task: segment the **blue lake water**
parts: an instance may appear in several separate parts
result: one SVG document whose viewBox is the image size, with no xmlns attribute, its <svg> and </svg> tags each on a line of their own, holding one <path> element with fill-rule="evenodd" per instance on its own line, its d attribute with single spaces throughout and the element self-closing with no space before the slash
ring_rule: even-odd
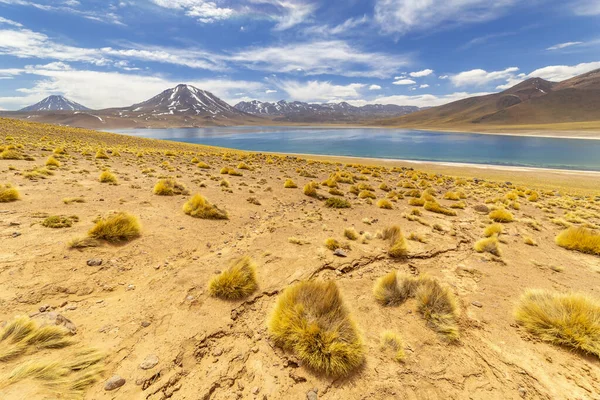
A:
<svg viewBox="0 0 600 400">
<path fill-rule="evenodd" d="M 296 153 L 426 161 L 468 163 L 600 171 L 600 140 L 571 139 L 452 133 L 397 129 L 357 128 L 270 127 L 220 127 L 216 128 L 138 129 L 118 130 L 113 132 L 136 136 L 263 152 Z"/>
</svg>

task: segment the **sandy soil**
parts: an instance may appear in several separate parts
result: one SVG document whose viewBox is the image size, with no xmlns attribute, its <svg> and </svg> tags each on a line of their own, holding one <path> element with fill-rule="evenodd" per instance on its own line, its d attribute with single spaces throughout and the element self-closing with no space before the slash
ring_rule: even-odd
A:
<svg viewBox="0 0 600 400">
<path fill-rule="evenodd" d="M 428 226 L 402 218 L 411 208 L 406 197 L 393 202 L 393 210 L 381 209 L 347 192 L 349 185 L 339 184 L 353 208 L 340 210 L 325 208 L 322 201 L 303 195 L 302 187 L 311 180 L 322 181 L 349 160 L 339 159 L 340 165 L 323 160 L 334 158 L 268 157 L 191 145 L 131 138 L 123 136 L 25 125 L 23 129 L 10 129 L 11 135 L 35 161 L 0 160 L 0 182 L 13 182 L 21 192 L 21 201 L 0 204 L 0 322 L 19 314 L 32 314 L 45 305 L 75 322 L 79 341 L 107 352 L 106 373 L 85 395 L 90 399 L 304 399 L 313 388 L 321 399 L 600 399 L 600 360 L 537 340 L 517 325 L 512 314 L 515 303 L 526 288 L 581 291 L 600 298 L 600 257 L 561 249 L 553 240 L 563 228 L 549 221 L 566 213 L 562 201 L 574 202 L 577 208 L 600 212 L 599 198 L 588 197 L 598 176 L 550 171 L 512 171 L 364 160 L 360 163 L 379 167 L 379 176 L 365 175 L 376 189 L 382 181 L 395 188 L 398 181 L 410 180 L 402 166 L 417 168 L 425 172 L 494 179 L 501 183 L 471 182 L 457 188 L 452 180 L 433 184 L 441 204 L 448 206 L 453 202 L 441 199 L 446 191 L 460 189 L 467 193 L 466 208 L 453 218 L 421 210 Z M 265 323 L 279 293 L 291 283 L 307 279 L 335 280 L 364 337 L 367 355 L 363 368 L 348 378 L 334 380 L 307 370 L 294 355 L 277 348 L 270 339 Z M 411 301 L 397 308 L 382 308 L 372 298 L 374 280 L 392 270 L 435 276 L 459 297 L 461 338 L 458 344 L 448 344 L 425 324 Z M 518 221 L 505 225 L 501 258 L 475 252 L 473 248 L 489 218 L 472 207 L 511 191 L 505 180 L 541 189 L 538 203 L 520 199 L 521 209 L 512 211 Z M 112 210 L 126 211 L 139 217 L 143 228 L 141 237 L 129 243 L 77 250 L 69 249 L 68 242 L 87 233 L 95 218 Z M 207 282 L 233 258 L 249 255 L 258 265 L 259 290 L 245 300 L 229 302 L 209 297 Z M 387 257 L 385 241 L 352 242 L 347 258 L 338 258 L 322 245 L 329 236 L 342 240 L 345 227 L 374 233 L 396 223 L 406 233 L 422 234 L 427 243 L 409 241 L 409 256 L 401 261 Z M 151 192 L 159 177 L 170 176 L 185 184 L 192 194 L 199 192 L 229 213 L 228 221 L 201 220 L 183 214 L 181 207 L 190 196 L 156 196 Z M 406 343 L 407 360 L 400 364 L 379 349 L 379 335 L 387 328 L 402 334 Z M 62 144 L 68 153 L 57 157 L 62 165 L 47 179 L 27 180 L 22 172 L 41 165 Z M 39 224 L 46 215 L 78 215 L 79 221 L 68 229 L 50 229 Z M 222 166 L 236 167 L 242 158 L 251 168 L 238 177 L 218 174 Z M 104 391 L 104 382 L 116 373 L 128 381 L 117 391 Z M 118 185 L 101 184 L 97 177 L 106 166 L 117 175 Z M 148 371 L 138 366 L 149 355 L 157 355 L 159 364 Z M 107 161 L 93 158 L 98 147 L 113 151 Z M 22 399 L 25 393 L 8 390 L 0 394 L 2 399 Z M 189 161 L 195 156 L 212 167 L 205 171 Z M 300 188 L 283 189 L 284 178 L 292 178 Z M 533 217 L 542 227 L 537 232 L 523 221 Z M 83 197 L 85 202 L 65 205 L 62 198 Z M 290 244 L 289 237 L 305 238 L 310 244 Z M 561 190 L 561 197 L 542 190 L 552 186 Z M 311 171 L 317 178 L 300 177 L 297 170 Z M 525 245 L 525 236 L 534 237 L 539 246 Z M 101 266 L 86 266 L 89 259 L 102 259 Z M 600 218 L 590 217 L 586 223 L 599 226 Z M 35 391 L 26 398 L 49 398 Z M 346 168 L 359 176 L 364 167 Z M 219 184 L 224 177 L 231 183 L 228 189 Z M 246 201 L 253 195 L 262 205 Z M 375 189 L 378 199 L 388 193 Z M 90 155 L 81 155 L 82 149 L 91 149 Z"/>
</svg>

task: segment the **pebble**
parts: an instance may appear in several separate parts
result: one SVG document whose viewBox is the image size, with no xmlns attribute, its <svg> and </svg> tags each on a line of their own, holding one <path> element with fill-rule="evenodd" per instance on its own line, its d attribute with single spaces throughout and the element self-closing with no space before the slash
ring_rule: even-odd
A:
<svg viewBox="0 0 600 400">
<path fill-rule="evenodd" d="M 70 304 L 65 307 L 65 310 L 70 311 L 72 311 L 77 309 L 77 305 L 73 304 Z"/>
<path fill-rule="evenodd" d="M 527 393 L 526 389 L 522 387 L 519 387 L 518 389 L 519 395 L 523 398 L 525 398 L 527 394 Z"/>
<path fill-rule="evenodd" d="M 260 392 L 260 388 L 257 386 L 253 387 L 251 390 L 252 394 L 256 395 Z"/>
<path fill-rule="evenodd" d="M 483 307 L 483 304 L 477 301 L 473 301 L 471 304 L 476 307 L 480 308 Z"/>
<path fill-rule="evenodd" d="M 21 233 L 19 232 L 13 232 L 12 237 L 15 238 L 21 236 Z"/>
<path fill-rule="evenodd" d="M 135 289 L 135 285 L 131 284 L 130 284 L 126 287 L 126 291 L 136 290 Z"/>
<path fill-rule="evenodd" d="M 50 305 L 44 305 L 39 307 L 39 311 L 42 312 L 50 311 L 51 307 Z"/>
<path fill-rule="evenodd" d="M 318 400 L 318 389 L 316 388 L 309 390 L 306 395 L 306 399 L 309 400 Z"/>
<path fill-rule="evenodd" d="M 87 260 L 87 265 L 90 266 L 98 266 L 102 265 L 103 260 L 101 259 L 91 259 Z"/>
<path fill-rule="evenodd" d="M 153 368 L 159 363 L 159 359 L 156 355 L 150 354 L 152 355 L 148 355 L 140 365 L 139 367 L 144 370 L 152 369 Z"/>
<path fill-rule="evenodd" d="M 141 324 L 141 326 L 145 328 L 149 326 L 150 326 L 151 322 L 147 321 L 142 321 Z"/>
<path fill-rule="evenodd" d="M 341 257 L 345 257 L 343 258 L 347 257 L 347 255 L 344 251 L 340 249 L 336 249 L 333 254 L 336 256 Z"/>
<path fill-rule="evenodd" d="M 118 375 L 113 375 L 105 384 L 104 389 L 107 391 L 111 391 L 116 389 L 122 386 L 126 383 L 126 380 Z"/>
</svg>

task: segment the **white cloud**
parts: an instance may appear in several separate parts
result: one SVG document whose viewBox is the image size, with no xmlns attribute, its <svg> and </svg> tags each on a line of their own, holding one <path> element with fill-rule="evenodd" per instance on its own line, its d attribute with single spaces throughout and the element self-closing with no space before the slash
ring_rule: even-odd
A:
<svg viewBox="0 0 600 400">
<path fill-rule="evenodd" d="M 268 89 L 266 90 L 265 91 L 266 94 L 271 94 L 276 93 L 279 91 L 271 89 Z"/>
<path fill-rule="evenodd" d="M 119 16 L 112 12 L 107 10 L 103 2 L 99 2 L 100 6 L 92 7 L 88 4 L 89 9 L 85 10 L 81 10 L 77 8 L 80 4 L 80 2 L 76 0 L 66 0 L 58 4 L 53 0 L 45 0 L 45 2 L 51 4 L 43 4 L 44 0 L 38 1 L 39 2 L 24 0 L 0 0 L 0 4 L 4 4 L 31 7 L 41 10 L 60 13 L 67 13 L 80 16 L 87 19 L 105 23 L 109 23 L 119 25 L 124 25 Z M 108 7 L 111 9 L 114 7 Z"/>
<path fill-rule="evenodd" d="M 369 90 L 372 91 L 382 90 L 381 89 L 383 88 L 379 85 L 373 84 L 369 86 Z"/>
<path fill-rule="evenodd" d="M 470 97 L 491 94 L 487 92 L 474 93 L 464 92 L 456 92 L 451 94 L 443 95 L 424 94 L 420 95 L 399 95 L 379 97 L 368 102 L 368 104 L 385 104 L 410 105 L 420 107 L 430 107 L 437 106 Z"/>
<path fill-rule="evenodd" d="M 425 77 L 431 75 L 434 71 L 430 69 L 426 69 L 421 71 L 411 72 L 409 75 L 412 77 Z"/>
<path fill-rule="evenodd" d="M 449 78 L 449 76 L 447 75 L 441 75 L 443 76 L 439 76 L 439 80 L 440 79 L 444 80 Z"/>
<path fill-rule="evenodd" d="M 92 108 L 98 109 L 112 107 L 128 106 L 146 100 L 168 88 L 183 82 L 173 79 L 169 79 L 159 76 L 149 76 L 117 72 L 103 72 L 88 70 L 76 70 L 67 66 L 61 69 L 54 65 L 25 67 L 20 73 L 32 75 L 36 81 L 32 87 L 19 89 L 18 92 L 23 93 L 23 97 L 0 97 L 0 106 L 9 109 L 18 109 L 38 101 L 51 94 L 62 94 L 71 99 Z M 263 82 L 229 80 L 225 79 L 205 79 L 185 82 L 198 87 L 212 92 L 230 103 L 236 102 L 240 87 L 257 97 L 266 90 Z"/>
<path fill-rule="evenodd" d="M 227 60 L 243 65 L 250 69 L 276 73 L 287 73 L 301 71 L 308 75 L 331 74 L 352 77 L 368 77 L 385 78 L 391 76 L 401 67 L 408 64 L 408 58 L 404 56 L 365 52 L 353 47 L 345 41 L 337 40 L 329 40 L 287 44 L 281 46 L 250 48 L 226 57 Z"/>
<path fill-rule="evenodd" d="M 230 18 L 234 15 L 234 10 L 226 7 L 219 7 L 214 1 L 196 0 L 151 0 L 157 5 L 166 8 L 184 10 L 186 15 L 196 18 L 203 23 L 210 23 Z"/>
<path fill-rule="evenodd" d="M 582 16 L 595 16 L 600 15 L 600 2 L 597 0 L 574 0 L 570 5 L 575 15 Z"/>
<path fill-rule="evenodd" d="M 365 15 L 361 17 L 350 18 L 338 25 L 332 26 L 321 24 L 311 26 L 304 29 L 304 32 L 308 34 L 321 36 L 322 37 L 331 36 L 342 35 L 346 33 L 351 32 L 361 25 L 365 25 L 371 20 Z"/>
<path fill-rule="evenodd" d="M 500 80 L 506 80 L 514 76 L 514 73 L 520 69 L 516 67 L 511 67 L 500 71 L 493 71 L 489 72 L 482 69 L 475 69 L 462 72 L 450 77 L 451 82 L 457 87 L 464 86 L 482 86 Z"/>
<path fill-rule="evenodd" d="M 410 79 L 400 79 L 393 82 L 394 85 L 412 85 L 417 83 L 414 80 Z"/>
<path fill-rule="evenodd" d="M 23 25 L 19 23 L 14 21 L 0 16 L 0 24 L 3 24 L 10 25 L 18 27 L 22 27 Z"/>
<path fill-rule="evenodd" d="M 423 84 L 418 87 L 420 88 L 427 88 L 430 86 L 427 84 Z"/>
<path fill-rule="evenodd" d="M 314 81 L 302 82 L 289 80 L 273 82 L 281 89 L 286 92 L 291 100 L 295 100 L 307 102 L 321 102 L 342 101 L 349 99 L 356 98 L 360 96 L 359 90 L 367 85 L 357 83 L 353 83 L 348 85 L 336 85 L 326 81 Z"/>
<path fill-rule="evenodd" d="M 546 50 L 551 50 L 549 51 L 556 50 L 557 50 L 565 48 L 582 44 L 584 42 L 577 41 L 573 41 L 575 42 L 568 42 L 557 44 L 553 46 L 547 48 Z"/>
<path fill-rule="evenodd" d="M 512 5 L 516 4 L 518 0 L 375 0 L 375 20 L 380 26 L 383 33 L 391 33 L 404 34 L 410 31 L 424 31 L 438 28 L 447 25 L 454 25 L 485 22 L 495 19 L 503 15 Z"/>
<path fill-rule="evenodd" d="M 572 66 L 563 65 L 549 66 L 537 69 L 531 72 L 527 77 L 537 77 L 548 80 L 557 82 L 571 78 L 591 71 L 596 69 L 600 69 L 600 61 L 595 62 L 582 63 Z"/>
</svg>

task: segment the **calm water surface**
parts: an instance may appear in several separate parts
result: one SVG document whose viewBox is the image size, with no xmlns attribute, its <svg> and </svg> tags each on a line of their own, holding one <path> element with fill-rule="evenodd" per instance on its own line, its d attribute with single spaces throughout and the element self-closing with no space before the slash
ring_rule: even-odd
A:
<svg viewBox="0 0 600 400">
<path fill-rule="evenodd" d="M 118 130 L 114 132 L 136 136 L 185 142 L 254 151 L 364 157 L 411 160 L 486 164 L 535 167 L 600 171 L 600 140 L 593 140 L 470 134 L 461 134 L 399 129 L 353 128 L 256 127 L 220 127 L 216 128 L 143 129 Z"/>
</svg>

